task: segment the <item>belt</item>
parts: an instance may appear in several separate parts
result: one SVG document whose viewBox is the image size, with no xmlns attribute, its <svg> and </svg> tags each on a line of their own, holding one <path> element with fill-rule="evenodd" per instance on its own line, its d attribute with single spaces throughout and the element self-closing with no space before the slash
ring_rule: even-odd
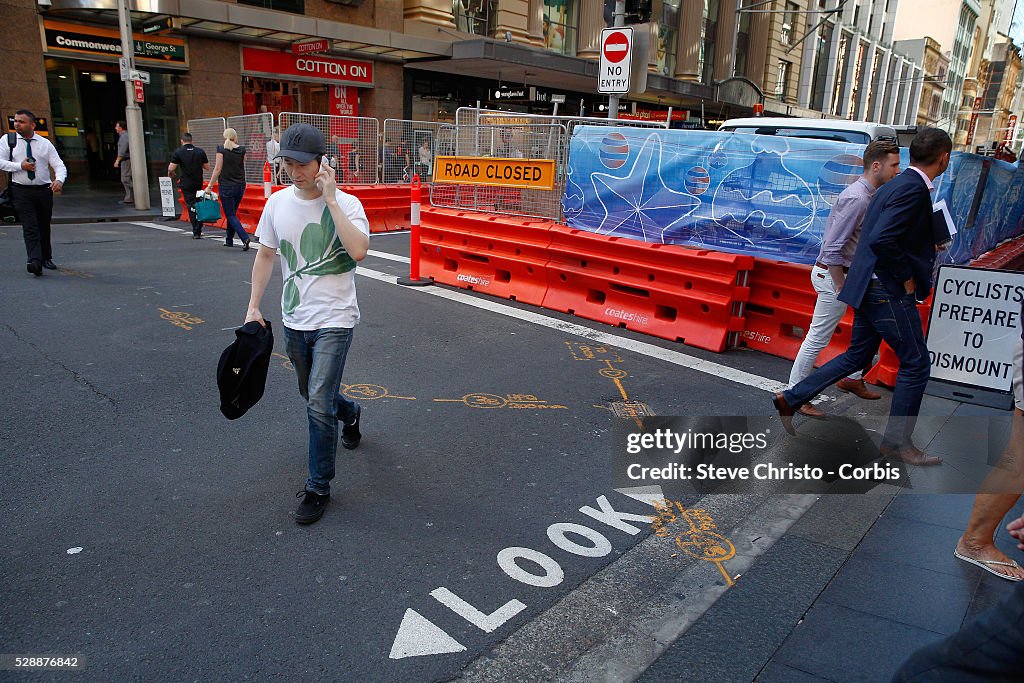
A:
<svg viewBox="0 0 1024 683">
<path fill-rule="evenodd" d="M 31 189 L 40 189 L 44 188 L 49 189 L 51 184 L 27 184 L 15 183 L 13 184 L 20 188 Z"/>
<path fill-rule="evenodd" d="M 815 262 L 815 266 L 823 269 L 828 270 L 829 268 L 830 267 L 820 262 Z M 844 274 L 849 272 L 849 267 L 845 266 L 843 266 L 843 270 Z"/>
</svg>

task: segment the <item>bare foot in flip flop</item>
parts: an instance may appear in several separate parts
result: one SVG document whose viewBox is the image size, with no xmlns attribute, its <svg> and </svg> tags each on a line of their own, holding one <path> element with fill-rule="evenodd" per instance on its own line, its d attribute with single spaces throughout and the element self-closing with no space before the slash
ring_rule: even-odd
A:
<svg viewBox="0 0 1024 683">
<path fill-rule="evenodd" d="M 953 555 L 959 559 L 979 567 L 1001 578 L 1011 581 L 1019 581 L 1024 580 L 1024 569 L 993 545 L 989 544 L 973 547 L 967 547 L 962 536 L 958 542 Z"/>
</svg>

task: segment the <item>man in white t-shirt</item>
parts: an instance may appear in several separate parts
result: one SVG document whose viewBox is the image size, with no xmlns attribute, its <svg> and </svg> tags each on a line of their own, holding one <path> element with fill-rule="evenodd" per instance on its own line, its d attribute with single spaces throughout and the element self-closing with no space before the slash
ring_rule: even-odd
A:
<svg viewBox="0 0 1024 683">
<path fill-rule="evenodd" d="M 245 320 L 265 323 L 259 306 L 273 271 L 274 256 L 279 252 L 283 280 L 282 315 L 287 353 L 296 371 L 300 393 L 306 401 L 309 430 L 309 474 L 295 518 L 302 525 L 319 520 L 329 500 L 330 482 L 334 478 L 339 420 L 343 423 L 341 438 L 343 447 L 354 450 L 360 442 L 360 406 L 344 397 L 339 391 L 346 357 L 359 316 L 355 285 L 355 263 L 366 256 L 369 244 L 369 225 L 360 200 L 337 189 L 334 169 L 324 162 L 325 140 L 322 133 L 306 123 L 287 127 L 277 156 L 293 185 L 270 196 L 256 230 L 260 245 L 252 271 L 251 294 Z"/>
</svg>

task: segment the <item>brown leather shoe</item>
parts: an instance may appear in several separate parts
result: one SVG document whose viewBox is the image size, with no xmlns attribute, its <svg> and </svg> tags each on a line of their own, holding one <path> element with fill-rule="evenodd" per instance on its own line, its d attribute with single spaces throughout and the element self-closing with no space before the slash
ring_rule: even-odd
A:
<svg viewBox="0 0 1024 683">
<path fill-rule="evenodd" d="M 843 392 L 851 393 L 862 399 L 869 400 L 877 400 L 881 398 L 881 394 L 873 392 L 867 389 L 864 380 L 853 380 L 846 378 L 836 383 L 836 388 Z"/>
<path fill-rule="evenodd" d="M 800 406 L 798 410 L 799 413 L 810 418 L 822 420 L 827 419 L 827 414 L 815 406 L 809 403 L 807 403 Z"/>
<path fill-rule="evenodd" d="M 772 401 L 774 406 L 778 412 L 784 429 L 791 435 L 795 436 L 796 434 L 792 421 L 792 418 L 796 411 L 794 408 L 787 403 L 782 393 L 777 393 L 773 395 Z"/>
<path fill-rule="evenodd" d="M 943 460 L 941 457 L 929 455 L 923 451 L 912 445 L 886 449 L 884 448 L 880 450 L 881 454 L 885 457 L 892 460 L 898 460 L 907 464 L 918 466 L 933 466 L 942 464 Z"/>
</svg>

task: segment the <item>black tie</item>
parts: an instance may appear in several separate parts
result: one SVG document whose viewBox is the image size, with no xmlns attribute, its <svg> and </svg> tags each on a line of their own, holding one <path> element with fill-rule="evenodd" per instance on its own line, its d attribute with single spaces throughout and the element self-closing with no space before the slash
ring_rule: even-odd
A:
<svg viewBox="0 0 1024 683">
<path fill-rule="evenodd" d="M 31 143 L 31 139 L 25 139 L 26 145 L 26 160 L 30 162 L 34 162 L 34 158 L 32 156 Z M 30 170 L 27 174 L 29 180 L 34 180 L 36 175 L 35 172 Z"/>
</svg>

